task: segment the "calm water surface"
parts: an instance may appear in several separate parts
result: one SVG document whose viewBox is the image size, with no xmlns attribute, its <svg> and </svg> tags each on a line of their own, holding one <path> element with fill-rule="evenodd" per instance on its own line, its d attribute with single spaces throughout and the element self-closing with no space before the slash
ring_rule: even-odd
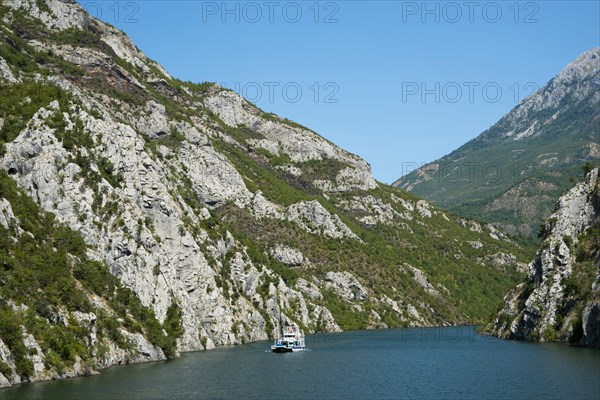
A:
<svg viewBox="0 0 600 400">
<path fill-rule="evenodd" d="M 185 354 L 177 360 L 109 368 L 97 376 L 60 381 L 28 384 L 0 391 L 0 399 L 88 400 L 99 399 L 130 400 L 169 399 L 375 399 L 383 398 L 400 399 L 600 399 L 600 351 L 557 344 L 539 344 L 500 340 L 476 334 L 473 327 L 460 327 L 347 332 L 306 337 L 310 351 L 288 354 L 273 354 L 267 351 L 270 343 L 262 342 L 242 346 Z"/>
</svg>

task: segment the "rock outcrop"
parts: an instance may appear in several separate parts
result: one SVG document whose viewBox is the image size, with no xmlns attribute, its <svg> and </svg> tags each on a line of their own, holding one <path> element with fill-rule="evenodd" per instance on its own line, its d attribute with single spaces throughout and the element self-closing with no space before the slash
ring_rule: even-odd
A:
<svg viewBox="0 0 600 400">
<path fill-rule="evenodd" d="M 286 265 L 291 266 L 300 266 L 306 263 L 307 261 L 304 256 L 299 250 L 292 247 L 278 244 L 270 250 L 271 256 L 276 260 Z"/>
<path fill-rule="evenodd" d="M 320 234 L 327 237 L 334 238 L 350 238 L 360 240 L 353 231 L 343 223 L 337 215 L 331 215 L 317 200 L 305 201 L 294 204 L 288 207 L 286 214 L 287 219 L 296 223 L 302 227 L 308 232 Z"/>
<path fill-rule="evenodd" d="M 342 272 L 338 272 L 330 271 L 325 276 L 325 286 L 332 289 L 341 297 L 348 300 L 356 300 L 363 301 L 368 298 L 367 290 L 358 281 L 351 273 L 346 271 Z"/>
<path fill-rule="evenodd" d="M 545 224 L 547 236 L 535 258 L 529 265 L 528 278 L 505 297 L 505 304 L 495 320 L 486 327 L 492 335 L 512 339 L 570 342 L 593 347 L 600 346 L 600 323 L 599 316 L 600 284 L 600 254 L 598 245 L 600 238 L 599 226 L 600 218 L 600 184 L 597 167 L 587 175 L 584 181 L 578 184 L 559 199 L 556 210 Z"/>
</svg>

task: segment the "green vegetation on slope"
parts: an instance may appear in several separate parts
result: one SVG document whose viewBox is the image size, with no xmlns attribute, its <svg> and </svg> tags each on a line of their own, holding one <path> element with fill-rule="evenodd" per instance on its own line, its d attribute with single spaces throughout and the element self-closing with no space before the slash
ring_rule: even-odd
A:
<svg viewBox="0 0 600 400">
<path fill-rule="evenodd" d="M 0 337 L 10 349 L 17 367 L 17 372 L 25 379 L 33 374 L 31 362 L 28 357 L 32 351 L 24 346 L 22 326 L 35 338 L 46 356 L 47 367 L 61 374 L 79 358 L 93 369 L 95 359 L 101 359 L 103 352 L 107 350 L 105 339 L 109 339 L 122 348 L 131 350 L 131 345 L 120 329 L 144 334 L 153 344 L 161 347 L 168 358 L 176 355 L 175 340 L 181 333 L 180 312 L 175 302 L 170 308 L 163 326 L 158 322 L 151 310 L 143 306 L 135 295 L 121 284 L 118 278 L 112 275 L 105 264 L 91 260 L 86 255 L 87 247 L 79 234 L 56 222 L 52 214 L 42 212 L 34 201 L 17 188 L 14 182 L 5 171 L 0 171 L 0 199 L 8 199 L 16 218 L 9 228 L 0 227 Z M 89 327 L 75 317 L 75 312 L 96 314 L 98 339 L 94 346 L 89 341 Z M 90 301 L 91 294 L 100 296 L 110 308 L 102 309 Z"/>
<path fill-rule="evenodd" d="M 0 130 L 0 146 L 15 139 L 20 132 L 25 128 L 26 123 L 30 121 L 34 114 L 42 107 L 48 106 L 51 101 L 58 100 L 60 104 L 66 104 L 69 99 L 68 95 L 56 86 L 43 84 L 29 81 L 21 84 L 11 85 L 0 84 L 0 90 L 2 94 L 2 98 L 0 101 L 0 115 L 5 116 L 4 122 Z"/>
<path fill-rule="evenodd" d="M 597 152 L 600 147 L 600 135 L 597 118 L 600 114 L 600 104 L 593 101 L 593 92 L 586 98 L 574 98 L 574 93 L 567 93 L 555 107 L 539 111 L 529 110 L 523 126 L 535 126 L 535 135 L 518 140 L 504 136 L 512 130 L 510 123 L 510 114 L 479 136 L 437 161 L 436 172 L 424 170 L 432 179 L 422 180 L 424 171 L 417 170 L 395 182 L 395 186 L 404 187 L 444 208 L 449 209 L 461 215 L 494 223 L 516 234 L 523 234 L 526 240 L 536 239 L 537 226 L 550 215 L 559 196 L 572 186 L 572 181 L 579 177 L 581 165 L 587 161 L 598 162 Z"/>
<path fill-rule="evenodd" d="M 482 264 L 485 256 L 501 252 L 516 254 L 520 260 L 527 260 L 531 255 L 531 248 L 524 249 L 488 237 L 483 240 L 483 249 L 475 249 L 466 242 L 481 240 L 481 236 L 460 225 L 455 216 L 448 221 L 439 214 L 427 219 L 426 227 L 416 223 L 409 224 L 412 231 L 382 224 L 372 227 L 366 227 L 335 205 L 336 195 L 330 201 L 320 198 L 319 200 L 330 212 L 334 212 L 363 240 L 364 244 L 348 239 L 330 239 L 309 234 L 294 224 L 285 221 L 267 220 L 258 221 L 246 211 L 231 206 L 217 210 L 224 224 L 247 247 L 253 259 L 282 275 L 285 280 L 292 280 L 299 276 L 306 278 L 312 275 L 323 278 L 326 272 L 350 270 L 376 292 L 397 300 L 410 299 L 417 303 L 421 301 L 434 306 L 435 313 L 429 312 L 428 317 L 441 323 L 448 321 L 480 322 L 489 317 L 507 291 L 524 277 L 511 266 L 504 270 Z M 348 304 L 346 309 L 327 295 L 324 305 L 330 308 L 343 328 L 366 328 L 369 307 L 376 309 L 386 309 L 382 305 L 366 302 L 364 312 L 358 312 Z M 268 249 L 277 243 L 283 243 L 299 249 L 311 262 L 310 267 L 293 269 L 264 259 Z M 424 271 L 443 297 L 431 296 L 416 284 L 403 266 L 404 262 Z M 384 191 L 400 196 L 405 196 L 400 190 L 383 186 L 376 191 Z M 388 325 L 395 326 L 404 325 L 395 319 Z M 349 317 L 353 313 L 363 317 Z M 351 323 L 344 323 L 344 319 L 350 319 Z M 438 284 L 449 290 L 448 294 Z"/>
</svg>

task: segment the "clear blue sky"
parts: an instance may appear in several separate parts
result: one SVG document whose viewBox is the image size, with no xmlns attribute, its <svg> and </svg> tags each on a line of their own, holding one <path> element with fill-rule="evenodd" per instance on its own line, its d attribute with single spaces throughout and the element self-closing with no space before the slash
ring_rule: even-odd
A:
<svg viewBox="0 0 600 400">
<path fill-rule="evenodd" d="M 474 137 L 493 124 L 536 86 L 543 85 L 583 51 L 600 45 L 600 12 L 599 1 L 359 1 L 184 1 L 80 1 L 90 13 L 124 30 L 148 56 L 164 65 L 173 76 L 194 82 L 211 81 L 241 91 L 263 109 L 291 119 L 311 128 L 342 147 L 361 156 L 371 163 L 376 179 L 389 183 L 403 174 L 403 163 L 425 163 L 445 155 Z"/>
</svg>

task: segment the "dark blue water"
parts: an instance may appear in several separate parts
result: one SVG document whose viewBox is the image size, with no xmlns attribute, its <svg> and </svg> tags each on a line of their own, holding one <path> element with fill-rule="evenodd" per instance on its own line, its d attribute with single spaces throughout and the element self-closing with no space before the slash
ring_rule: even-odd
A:
<svg viewBox="0 0 600 400">
<path fill-rule="evenodd" d="M 348 332 L 307 337 L 307 346 L 311 351 L 283 354 L 268 353 L 269 343 L 265 342 L 242 346 L 187 354 L 176 360 L 110 368 L 97 376 L 52 382 L 28 384 L 0 391 L 0 399 L 42 399 L 46 400 L 93 399 L 137 400 L 160 399 L 440 399 L 600 399 L 600 351 L 557 344 L 539 344 L 500 340 L 475 334 L 473 327 L 460 327 Z"/>
</svg>

